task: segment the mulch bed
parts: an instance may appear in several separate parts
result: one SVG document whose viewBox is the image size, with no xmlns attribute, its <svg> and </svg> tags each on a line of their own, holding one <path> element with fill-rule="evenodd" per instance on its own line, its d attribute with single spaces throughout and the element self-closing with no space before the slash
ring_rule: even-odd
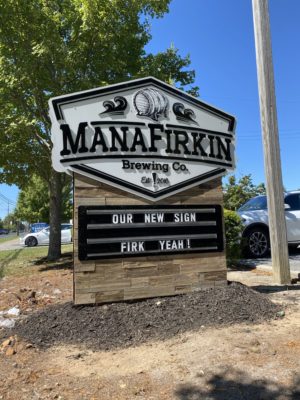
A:
<svg viewBox="0 0 300 400">
<path fill-rule="evenodd" d="M 192 331 L 209 327 L 217 327 L 240 323 L 256 323 L 277 318 L 278 313 L 282 308 L 269 300 L 266 295 L 257 292 L 239 283 L 232 283 L 227 286 L 213 289 L 204 289 L 191 294 L 160 298 L 155 298 L 132 302 L 125 302 L 94 306 L 73 306 L 71 302 L 48 307 L 40 311 L 27 316 L 20 320 L 13 329 L 9 331 L 9 335 L 15 334 L 40 347 L 48 347 L 55 344 L 83 344 L 93 350 L 108 350 L 133 346 L 152 340 L 165 340 L 183 332 Z"/>
</svg>

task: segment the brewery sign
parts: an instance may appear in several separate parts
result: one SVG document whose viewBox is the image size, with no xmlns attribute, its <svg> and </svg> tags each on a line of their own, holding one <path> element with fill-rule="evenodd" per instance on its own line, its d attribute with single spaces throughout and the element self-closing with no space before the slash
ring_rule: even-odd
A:
<svg viewBox="0 0 300 400">
<path fill-rule="evenodd" d="M 54 168 L 60 172 L 76 173 L 108 184 L 153 201 L 161 199 L 186 189 L 223 175 L 234 168 L 234 135 L 235 121 L 234 117 L 152 77 L 148 77 L 123 83 L 57 97 L 50 100 L 50 115 L 52 123 L 52 140 L 53 144 L 52 159 Z"/>
</svg>

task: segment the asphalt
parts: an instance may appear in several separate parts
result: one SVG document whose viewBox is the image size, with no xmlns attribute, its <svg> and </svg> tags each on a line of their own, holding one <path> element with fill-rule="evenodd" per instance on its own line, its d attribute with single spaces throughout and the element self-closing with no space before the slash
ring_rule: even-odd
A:
<svg viewBox="0 0 300 400">
<path fill-rule="evenodd" d="M 16 250 L 21 248 L 24 247 L 20 245 L 20 239 L 18 236 L 18 238 L 6 241 L 2 243 L 0 243 L 0 251 L 9 250 Z"/>
<path fill-rule="evenodd" d="M 248 266 L 252 268 L 264 269 L 271 270 L 272 268 L 272 261 L 270 257 L 266 258 L 254 259 L 243 259 L 240 261 L 240 265 L 246 267 Z M 300 273 L 300 247 L 297 249 L 290 250 L 289 255 L 290 270 L 291 272 Z"/>
</svg>

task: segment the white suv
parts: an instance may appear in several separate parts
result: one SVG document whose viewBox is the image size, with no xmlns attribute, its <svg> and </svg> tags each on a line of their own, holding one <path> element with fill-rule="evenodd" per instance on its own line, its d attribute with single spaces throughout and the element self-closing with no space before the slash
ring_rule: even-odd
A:
<svg viewBox="0 0 300 400">
<path fill-rule="evenodd" d="M 242 219 L 244 225 L 244 229 L 242 235 L 245 240 L 245 249 L 248 256 L 256 258 L 264 257 L 268 254 L 270 247 L 267 202 L 266 196 L 258 196 L 251 199 L 242 206 L 238 211 L 238 213 Z M 293 191 L 284 194 L 285 213 L 287 230 L 288 245 L 291 247 L 297 247 L 300 243 L 300 191 Z"/>
</svg>

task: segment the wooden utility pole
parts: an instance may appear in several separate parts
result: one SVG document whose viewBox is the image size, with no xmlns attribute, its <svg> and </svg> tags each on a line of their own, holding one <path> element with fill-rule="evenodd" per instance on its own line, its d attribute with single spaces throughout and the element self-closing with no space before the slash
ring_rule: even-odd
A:
<svg viewBox="0 0 300 400">
<path fill-rule="evenodd" d="M 273 272 L 274 282 L 282 284 L 287 284 L 291 282 L 289 263 L 286 226 L 283 193 L 280 153 L 278 134 L 277 114 L 272 57 L 270 29 L 268 7 L 268 0 L 252 0 L 256 51 L 256 56 L 258 80 L 260 103 L 261 121 L 263 140 L 265 170 L 269 220 L 270 239 L 271 245 Z"/>
</svg>

